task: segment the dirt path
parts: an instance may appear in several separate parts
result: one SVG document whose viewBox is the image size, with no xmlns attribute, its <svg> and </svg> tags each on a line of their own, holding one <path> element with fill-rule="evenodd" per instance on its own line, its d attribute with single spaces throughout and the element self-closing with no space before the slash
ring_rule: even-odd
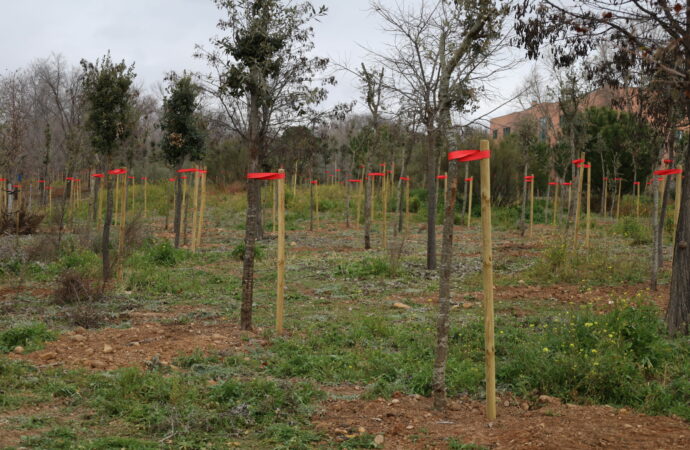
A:
<svg viewBox="0 0 690 450">
<path fill-rule="evenodd" d="M 452 402 L 452 410 L 442 414 L 433 410 L 431 399 L 417 396 L 399 396 L 391 400 L 380 399 L 372 401 L 350 400 L 330 400 L 323 405 L 323 411 L 311 418 L 316 427 L 328 435 L 332 441 L 345 441 L 366 433 L 383 438 L 383 449 L 447 449 L 450 437 L 462 444 L 472 443 L 495 449 L 590 449 L 594 448 L 671 450 L 690 448 L 690 425 L 679 419 L 667 417 L 652 417 L 606 406 L 561 405 L 549 398 L 552 403 L 532 405 L 526 410 L 513 399 L 504 399 L 509 405 L 499 408 L 497 421 L 490 423 L 485 420 L 482 403 L 468 399 Z"/>
<path fill-rule="evenodd" d="M 240 331 L 236 323 L 224 320 L 219 323 L 209 324 L 201 324 L 193 322 L 183 324 L 135 321 L 135 325 L 129 328 L 107 328 L 91 331 L 80 328 L 61 335 L 56 341 L 46 343 L 43 350 L 24 355 L 10 354 L 10 358 L 27 360 L 39 366 L 61 366 L 71 368 L 86 368 L 98 370 L 111 370 L 123 367 L 145 367 L 151 364 L 169 365 L 175 357 L 192 354 L 196 350 L 201 350 L 204 354 L 215 351 L 231 351 L 235 353 L 243 353 L 253 346 L 260 345 L 268 345 L 266 341 L 253 333 Z"/>
</svg>

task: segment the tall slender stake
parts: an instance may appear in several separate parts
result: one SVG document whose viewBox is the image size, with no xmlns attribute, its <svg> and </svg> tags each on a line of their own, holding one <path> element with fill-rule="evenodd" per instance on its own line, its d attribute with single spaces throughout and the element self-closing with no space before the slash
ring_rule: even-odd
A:
<svg viewBox="0 0 690 450">
<path fill-rule="evenodd" d="M 196 239 L 197 243 L 197 248 L 201 248 L 201 239 L 204 221 L 206 202 L 206 198 L 207 170 L 205 166 L 201 174 L 201 204 L 200 208 L 199 219 L 197 229 L 197 235 Z"/>
<path fill-rule="evenodd" d="M 473 177 L 471 177 L 469 181 L 468 203 L 467 216 L 467 226 L 469 229 L 471 225 L 472 209 L 473 185 Z"/>
<path fill-rule="evenodd" d="M 126 216 L 127 198 L 127 185 L 126 181 L 127 179 L 124 173 L 122 177 L 124 181 L 123 187 L 121 190 L 121 197 L 120 214 L 119 227 L 118 250 L 118 256 L 119 262 L 117 275 L 120 282 L 123 278 L 124 252 Z"/>
<path fill-rule="evenodd" d="M 197 234 L 198 216 L 199 190 L 200 174 L 197 170 L 197 172 L 192 172 L 194 177 L 193 194 L 193 207 L 192 228 L 191 251 L 196 253 L 196 240 Z"/>
<path fill-rule="evenodd" d="M 640 209 L 640 182 L 637 182 L 636 187 L 636 198 L 636 218 L 639 219 Z"/>
<path fill-rule="evenodd" d="M 591 218 L 591 164 L 589 164 L 587 168 L 587 202 L 586 209 L 587 207 L 586 224 L 585 247 L 589 249 L 590 240 Z"/>
<path fill-rule="evenodd" d="M 121 198 L 119 193 L 120 191 L 120 176 L 116 174 L 115 179 L 115 209 L 113 217 L 113 225 L 117 225 L 120 216 L 119 213 L 119 207 L 121 202 Z"/>
<path fill-rule="evenodd" d="M 276 332 L 280 334 L 283 332 L 284 310 L 285 271 L 286 260 L 285 249 L 285 178 L 279 178 L 277 187 L 278 205 L 278 231 L 277 254 L 277 286 L 276 309 Z M 280 168 L 279 173 L 284 175 L 284 170 Z"/>
<path fill-rule="evenodd" d="M 557 226 L 557 220 L 558 214 L 557 214 L 559 191 L 560 183 L 556 182 L 558 183 L 555 186 L 555 192 L 553 202 L 553 219 L 552 217 L 553 226 Z"/>
<path fill-rule="evenodd" d="M 532 178 L 530 182 L 530 218 L 529 233 L 529 237 L 532 238 L 533 237 L 534 207 L 534 178 Z M 532 177 L 534 176 L 533 174 Z"/>
<path fill-rule="evenodd" d="M 181 219 L 183 230 L 182 232 L 183 236 L 183 243 L 186 244 L 187 242 L 187 212 L 188 208 L 187 191 L 187 176 L 183 176 L 183 193 L 181 205 L 181 213 L 182 217 Z"/>
<path fill-rule="evenodd" d="M 147 183 L 148 179 L 146 176 L 144 179 L 144 216 L 146 219 L 147 215 Z"/>
<path fill-rule="evenodd" d="M 409 234 L 409 226 L 410 204 L 410 181 L 408 180 L 406 181 L 405 194 L 405 209 L 406 207 L 405 214 L 405 238 L 407 238 Z"/>
<path fill-rule="evenodd" d="M 382 241 L 383 249 L 386 250 L 387 248 L 387 213 L 388 185 L 387 176 L 384 170 L 384 174 L 382 186 L 382 212 L 383 218 Z"/>
<path fill-rule="evenodd" d="M 51 216 L 52 214 L 52 185 L 48 190 L 48 196 L 49 204 L 48 215 Z"/>
<path fill-rule="evenodd" d="M 277 202 L 277 189 L 276 184 L 271 184 L 271 195 L 272 199 L 271 204 L 271 222 L 272 228 L 271 232 L 275 234 L 277 223 L 276 225 Z"/>
<path fill-rule="evenodd" d="M 576 204 L 575 220 L 575 224 L 573 240 L 573 248 L 577 247 L 579 227 L 579 223 L 581 210 L 581 202 L 583 185 L 584 163 L 579 164 L 578 179 L 578 184 Z M 583 151 L 580 156 L 580 159 L 585 159 L 585 155 Z"/>
<path fill-rule="evenodd" d="M 621 195 L 622 187 L 622 179 L 619 179 L 618 182 L 617 202 L 616 207 L 616 221 L 618 221 L 620 216 Z"/>
<path fill-rule="evenodd" d="M 496 380 L 494 332 L 493 275 L 492 248 L 491 201 L 490 158 L 480 160 L 481 192 L 482 247 L 484 301 L 485 323 L 485 349 L 486 397 L 487 401 L 486 413 L 488 420 L 494 420 L 496 416 Z M 480 140 L 480 150 L 489 150 L 489 140 Z"/>
<path fill-rule="evenodd" d="M 293 193 L 293 197 L 296 197 L 297 183 L 298 162 L 299 161 L 295 161 L 293 177 L 292 182 L 293 186 L 292 187 Z"/>
<path fill-rule="evenodd" d="M 319 191 L 318 187 L 318 183 L 314 186 L 315 198 L 315 202 L 316 222 L 316 231 L 320 230 L 320 225 L 319 206 L 319 200 L 318 191 Z"/>
<path fill-rule="evenodd" d="M 676 175 L 675 198 L 674 226 L 673 233 L 673 244 L 675 249 L 675 242 L 676 232 L 679 216 L 681 204 L 682 180 L 683 175 L 680 173 Z M 679 165 L 678 168 L 682 169 L 682 166 Z"/>
<path fill-rule="evenodd" d="M 603 181 L 603 202 L 602 200 L 603 206 L 603 215 L 606 219 L 608 210 L 607 206 L 608 182 L 608 178 L 605 177 Z"/>
</svg>

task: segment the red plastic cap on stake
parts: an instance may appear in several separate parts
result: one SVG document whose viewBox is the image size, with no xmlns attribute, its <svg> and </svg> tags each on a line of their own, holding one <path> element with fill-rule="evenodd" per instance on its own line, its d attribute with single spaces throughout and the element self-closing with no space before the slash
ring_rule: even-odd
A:
<svg viewBox="0 0 690 450">
<path fill-rule="evenodd" d="M 65 180 L 68 181 L 74 181 L 74 177 L 66 177 Z"/>
<path fill-rule="evenodd" d="M 468 177 L 470 178 L 465 178 L 465 182 L 469 182 L 473 181 L 473 177 Z"/>
<path fill-rule="evenodd" d="M 410 181 L 410 178 L 408 177 L 402 176 L 401 175 L 400 180 L 405 181 Z"/>
<path fill-rule="evenodd" d="M 268 172 L 270 173 L 248 173 L 247 175 L 247 179 L 269 180 L 273 180 L 284 179 L 285 177 L 285 173 L 272 173 Z"/>
<path fill-rule="evenodd" d="M 636 185 L 640 185 L 640 182 L 638 181 L 636 181 L 632 184 Z"/>
<path fill-rule="evenodd" d="M 99 173 L 95 173 L 95 174 L 90 175 L 95 178 L 104 178 L 104 174 Z"/>
<path fill-rule="evenodd" d="M 348 182 L 353 183 L 360 183 L 363 181 L 360 179 L 349 179 Z"/>
<path fill-rule="evenodd" d="M 171 183 L 172 182 L 176 181 L 176 178 L 170 178 L 168 179 Z"/>
<path fill-rule="evenodd" d="M 572 164 L 579 165 L 577 164 L 581 164 L 585 162 L 585 159 L 574 159 L 576 160 L 572 160 Z"/>
<path fill-rule="evenodd" d="M 566 186 L 570 186 L 573 184 L 570 182 L 563 182 L 565 183 L 561 183 L 561 185 Z"/>
<path fill-rule="evenodd" d="M 666 175 L 681 174 L 683 169 L 677 168 L 674 169 L 667 169 L 657 170 L 653 173 L 656 175 L 664 176 Z"/>
<path fill-rule="evenodd" d="M 135 179 L 135 177 L 133 176 L 128 176 L 129 179 Z"/>
<path fill-rule="evenodd" d="M 448 178 L 447 175 L 439 175 L 435 178 L 440 179 L 446 179 Z"/>
<path fill-rule="evenodd" d="M 318 180 L 313 180 L 309 183 L 316 185 L 318 185 Z"/>
<path fill-rule="evenodd" d="M 581 166 L 584 168 L 591 168 L 591 164 L 582 164 Z"/>
<path fill-rule="evenodd" d="M 195 168 L 185 168 L 177 170 L 178 173 L 180 173 L 195 172 L 199 170 Z"/>
<path fill-rule="evenodd" d="M 385 174 L 380 172 L 373 172 L 368 174 L 368 177 L 383 176 L 385 176 Z"/>
<path fill-rule="evenodd" d="M 127 170 L 123 168 L 119 168 L 121 169 L 116 169 L 110 170 L 109 169 L 108 174 L 113 175 L 118 175 L 127 173 Z"/>
<path fill-rule="evenodd" d="M 558 185 L 558 182 L 549 182 L 548 185 L 553 185 L 551 186 L 555 185 Z"/>
<path fill-rule="evenodd" d="M 490 158 L 490 150 L 456 150 L 448 153 L 448 160 L 457 160 L 461 162 L 467 162 L 484 159 Z"/>
<path fill-rule="evenodd" d="M 534 175 L 529 175 L 531 176 L 525 176 L 524 179 L 526 182 L 530 182 L 534 181 Z"/>
<path fill-rule="evenodd" d="M 665 159 L 662 161 L 666 164 L 672 164 L 673 162 L 673 160 L 671 159 Z"/>
<path fill-rule="evenodd" d="M 189 177 L 185 176 L 180 176 L 180 179 L 186 179 Z"/>
<path fill-rule="evenodd" d="M 141 177 L 142 182 L 143 181 L 146 181 L 147 179 L 147 177 Z"/>
</svg>

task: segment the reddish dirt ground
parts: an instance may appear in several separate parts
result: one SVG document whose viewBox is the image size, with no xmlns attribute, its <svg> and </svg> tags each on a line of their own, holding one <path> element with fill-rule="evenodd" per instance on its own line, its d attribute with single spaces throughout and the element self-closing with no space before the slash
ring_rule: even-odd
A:
<svg viewBox="0 0 690 450">
<path fill-rule="evenodd" d="M 677 418 L 645 416 L 623 409 L 601 406 L 560 405 L 556 402 L 528 406 L 530 410 L 525 410 L 513 399 L 502 399 L 510 405 L 500 407 L 496 421 L 489 422 L 485 419 L 483 403 L 467 399 L 451 402 L 451 410 L 441 413 L 433 410 L 431 399 L 417 396 L 400 396 L 391 400 L 362 401 L 358 400 L 331 400 L 324 404 L 322 411 L 313 417 L 313 423 L 334 441 L 345 441 L 364 433 L 383 437 L 383 449 L 448 449 L 448 438 L 454 438 L 461 444 L 473 443 L 494 449 L 590 449 L 594 448 L 671 450 L 690 448 L 690 425 Z"/>
<path fill-rule="evenodd" d="M 132 328 L 108 328 L 91 331 L 80 328 L 62 335 L 55 341 L 46 343 L 44 349 L 26 355 L 10 354 L 10 358 L 26 360 L 40 366 L 59 366 L 71 368 L 85 368 L 97 370 L 111 370 L 123 367 L 146 367 L 149 362 L 157 360 L 160 365 L 170 365 L 175 357 L 192 354 L 197 348 L 205 353 L 217 351 L 228 351 L 234 354 L 246 352 L 250 346 L 269 344 L 253 333 L 240 331 L 236 323 L 228 321 L 210 325 L 191 322 L 187 324 L 170 324 L 140 321 L 142 314 L 148 317 L 155 317 L 158 313 L 140 313 Z"/>
</svg>

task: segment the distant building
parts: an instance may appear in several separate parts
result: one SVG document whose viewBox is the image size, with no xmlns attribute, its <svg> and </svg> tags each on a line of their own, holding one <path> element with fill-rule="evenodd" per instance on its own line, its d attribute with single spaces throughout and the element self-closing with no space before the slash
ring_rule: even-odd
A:
<svg viewBox="0 0 690 450">
<path fill-rule="evenodd" d="M 535 120 L 538 129 L 537 131 L 541 140 L 548 141 L 552 146 L 556 143 L 560 132 L 561 112 L 560 107 L 558 102 L 546 102 L 542 103 L 532 102 L 531 106 L 527 109 L 494 118 L 490 120 L 490 136 L 496 141 L 508 136 L 516 130 L 521 123 L 528 119 Z M 592 92 L 584 97 L 581 104 L 582 109 L 593 107 L 612 107 L 615 92 L 610 89 L 603 88 Z"/>
</svg>

